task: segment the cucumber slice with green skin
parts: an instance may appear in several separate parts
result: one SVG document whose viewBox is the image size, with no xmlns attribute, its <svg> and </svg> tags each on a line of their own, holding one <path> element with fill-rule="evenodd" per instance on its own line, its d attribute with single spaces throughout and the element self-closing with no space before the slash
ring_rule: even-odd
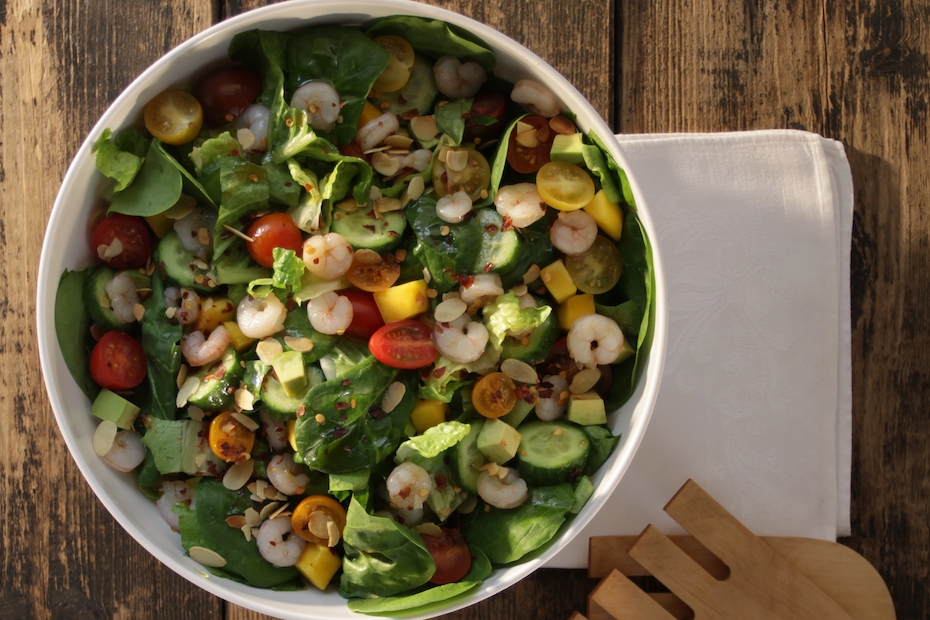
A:
<svg viewBox="0 0 930 620">
<path fill-rule="evenodd" d="M 506 231 L 502 231 L 503 221 L 501 216 L 494 208 L 483 208 L 476 211 L 475 220 L 478 225 L 481 235 L 481 239 L 476 258 L 472 268 L 472 273 L 497 273 L 509 270 L 520 258 L 521 243 L 518 233 L 513 229 Z M 467 251 L 473 251 L 473 248 L 466 248 Z"/>
<path fill-rule="evenodd" d="M 128 323 L 121 322 L 109 306 L 109 297 L 106 291 L 106 284 L 119 274 L 106 265 L 102 265 L 84 281 L 83 300 L 92 320 L 99 326 L 105 330 L 117 329 L 123 331 L 132 331 L 137 324 L 135 321 Z M 107 306 L 102 304 L 100 300 L 106 300 Z"/>
<path fill-rule="evenodd" d="M 212 292 L 215 287 L 214 277 L 209 271 L 196 266 L 195 261 L 206 262 L 196 258 L 193 253 L 188 251 L 182 246 L 176 231 L 172 230 L 163 236 L 156 249 L 154 257 L 155 264 L 164 270 L 168 279 L 179 286 L 191 288 L 199 292 Z M 208 282 L 214 282 L 214 287 L 209 287 Z"/>
<path fill-rule="evenodd" d="M 520 360 L 532 365 L 545 360 L 551 351 L 553 345 L 561 333 L 554 307 L 546 320 L 527 335 L 520 339 L 505 336 L 502 346 L 501 359 L 507 359 L 511 358 Z"/>
<path fill-rule="evenodd" d="M 530 487 L 555 485 L 569 481 L 573 475 L 580 475 L 585 464 L 590 447 L 590 443 L 587 434 L 576 426 L 558 421 L 547 422 L 535 421 L 521 425 L 522 440 L 517 454 L 518 468 L 521 476 Z"/>
<path fill-rule="evenodd" d="M 416 54 L 410 77 L 404 87 L 395 92 L 382 94 L 379 98 L 372 98 L 372 103 L 380 109 L 401 116 L 416 109 L 418 115 L 424 115 L 429 113 L 433 106 L 433 102 L 439 93 L 435 80 L 433 69 L 433 62 L 424 56 Z M 385 110 L 381 106 L 385 101 L 390 106 Z"/>
<path fill-rule="evenodd" d="M 301 393 L 294 397 L 289 396 L 285 391 L 281 383 L 273 373 L 266 375 L 261 387 L 261 399 L 268 412 L 278 419 L 289 419 L 296 418 L 296 413 L 303 403 L 306 396 L 310 389 L 325 380 L 322 373 L 318 368 L 311 366 L 306 369 L 308 382 L 306 388 Z"/>
<path fill-rule="evenodd" d="M 477 481 L 479 473 L 478 469 L 488 462 L 485 456 L 477 447 L 478 436 L 484 424 L 484 418 L 469 421 L 471 428 L 469 433 L 453 447 L 453 471 L 461 487 L 477 495 Z"/>
<path fill-rule="evenodd" d="M 200 381 L 199 387 L 188 399 L 188 403 L 196 406 L 206 411 L 221 411 L 232 407 L 234 389 L 239 387 L 245 369 L 240 363 L 241 359 L 238 352 L 230 345 L 218 360 L 201 368 L 195 375 Z"/>
<path fill-rule="evenodd" d="M 383 213 L 380 218 L 376 218 L 372 207 L 362 207 L 350 212 L 336 209 L 333 216 L 332 231 L 341 234 L 356 249 L 369 249 L 382 253 L 394 250 L 403 242 L 403 236 L 407 223 L 402 211 Z"/>
</svg>

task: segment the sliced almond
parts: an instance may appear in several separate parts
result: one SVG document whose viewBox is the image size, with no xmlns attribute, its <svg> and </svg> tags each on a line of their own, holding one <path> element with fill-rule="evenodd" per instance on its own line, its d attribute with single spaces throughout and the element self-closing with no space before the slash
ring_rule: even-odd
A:
<svg viewBox="0 0 930 620">
<path fill-rule="evenodd" d="M 310 533 L 320 538 L 328 538 L 328 525 L 334 521 L 324 510 L 315 510 L 310 513 L 308 527 Z"/>
<path fill-rule="evenodd" d="M 259 342 L 256 348 L 256 352 L 260 360 L 265 363 L 270 365 L 274 359 L 274 358 L 283 353 L 283 347 L 280 342 L 273 338 L 267 338 Z"/>
<path fill-rule="evenodd" d="M 245 517 L 242 515 L 231 515 L 225 519 L 226 524 L 237 529 L 241 529 L 242 527 L 247 525 Z"/>
<path fill-rule="evenodd" d="M 369 198 L 373 201 L 383 196 L 380 190 L 376 185 L 372 185 L 370 189 Z"/>
<path fill-rule="evenodd" d="M 110 451 L 115 441 L 119 429 L 114 422 L 107 420 L 103 420 L 96 428 L 93 438 L 93 445 L 95 453 L 101 457 L 106 456 Z"/>
<path fill-rule="evenodd" d="M 247 523 L 240 528 L 247 542 L 250 542 L 252 538 L 252 529 Z"/>
<path fill-rule="evenodd" d="M 443 535 L 441 528 L 437 524 L 430 522 L 425 522 L 416 526 L 417 531 L 422 535 L 426 535 L 430 536 L 439 537 Z"/>
<path fill-rule="evenodd" d="M 230 415 L 242 425 L 250 431 L 254 432 L 259 428 L 259 424 L 249 416 L 244 414 L 240 412 L 234 412 Z"/>
<path fill-rule="evenodd" d="M 428 285 L 431 281 L 431 277 L 432 279 L 431 272 L 427 269 L 429 268 L 424 267 L 423 270 L 423 274 L 424 282 Z"/>
<path fill-rule="evenodd" d="M 540 277 L 541 271 L 538 265 L 532 264 L 523 277 L 523 281 L 526 285 L 530 284 Z"/>
<path fill-rule="evenodd" d="M 581 394 L 592 390 L 601 378 L 601 370 L 596 368 L 585 368 L 575 374 L 569 387 L 569 391 L 573 394 Z"/>
<path fill-rule="evenodd" d="M 510 471 L 508 467 L 500 466 L 497 471 L 495 475 L 500 479 L 503 480 L 508 475 Z"/>
<path fill-rule="evenodd" d="M 247 151 L 252 149 L 256 144 L 257 140 L 253 132 L 247 128 L 241 128 L 237 130 L 236 138 L 242 149 Z"/>
<path fill-rule="evenodd" d="M 560 115 L 551 118 L 549 121 L 549 126 L 555 133 L 563 135 L 571 135 L 577 132 L 574 122 L 565 117 Z"/>
<path fill-rule="evenodd" d="M 413 139 L 409 137 L 398 134 L 393 134 L 384 139 L 384 144 L 391 147 L 405 149 L 409 148 L 413 143 Z"/>
<path fill-rule="evenodd" d="M 98 296 L 98 304 L 104 308 L 111 308 L 111 301 L 109 297 L 104 294 Z"/>
<path fill-rule="evenodd" d="M 413 176 L 411 179 L 407 187 L 406 193 L 410 200 L 416 200 L 421 197 L 425 188 L 425 181 L 423 177 L 419 176 Z"/>
<path fill-rule="evenodd" d="M 236 406 L 240 409 L 246 411 L 251 411 L 254 407 L 254 397 L 249 390 L 242 388 L 238 388 L 234 393 L 234 398 Z M 247 419 L 254 423 L 248 416 L 241 416 Z"/>
<path fill-rule="evenodd" d="M 187 378 L 179 389 L 176 399 L 176 407 L 181 408 L 187 404 L 188 399 L 196 392 L 200 385 L 200 380 L 197 376 L 192 376 Z"/>
<path fill-rule="evenodd" d="M 104 252 L 103 259 L 105 260 L 116 257 L 122 253 L 123 249 L 123 245 L 118 237 L 114 237 L 109 246 Z"/>
<path fill-rule="evenodd" d="M 250 507 L 244 511 L 244 516 L 246 520 L 247 525 L 251 527 L 257 527 L 261 525 L 262 519 L 259 513 L 254 508 Z"/>
<path fill-rule="evenodd" d="M 260 516 L 262 520 L 266 520 L 281 504 L 275 501 L 266 505 L 261 509 Z"/>
<path fill-rule="evenodd" d="M 400 211 L 403 207 L 402 201 L 399 198 L 383 197 L 375 201 L 376 208 L 382 213 L 385 213 L 395 211 Z"/>
<path fill-rule="evenodd" d="M 353 197 L 349 197 L 337 203 L 337 207 L 342 210 L 347 212 L 351 212 L 356 210 L 359 206 L 357 202 Z"/>
<path fill-rule="evenodd" d="M 501 467 L 498 464 L 492 461 L 483 465 L 479 467 L 479 471 L 487 471 L 489 475 L 496 475 Z"/>
<path fill-rule="evenodd" d="M 539 378 L 535 369 L 530 365 L 520 360 L 509 358 L 502 361 L 500 368 L 502 372 L 512 379 L 517 382 L 533 385 L 539 383 Z"/>
<path fill-rule="evenodd" d="M 539 139 L 536 131 L 534 130 L 519 133 L 519 131 L 516 136 L 516 142 L 521 146 L 528 148 L 536 148 L 539 144 Z"/>
<path fill-rule="evenodd" d="M 145 313 L 145 309 L 142 304 L 136 303 L 133 307 L 133 314 L 134 318 L 138 321 L 142 321 L 143 317 Z"/>
<path fill-rule="evenodd" d="M 400 170 L 400 161 L 395 157 L 386 154 L 382 152 L 377 152 L 372 155 L 371 161 L 371 165 L 374 170 L 380 174 L 388 177 L 393 176 Z"/>
<path fill-rule="evenodd" d="M 382 410 L 386 413 L 392 412 L 402 400 L 406 392 L 406 385 L 395 380 L 387 389 L 382 399 L 381 406 Z"/>
<path fill-rule="evenodd" d="M 409 125 L 412 132 L 415 137 L 422 142 L 434 139 L 438 133 L 438 129 L 434 115 L 429 115 L 427 116 L 418 116 L 411 119 Z"/>
<path fill-rule="evenodd" d="M 181 364 L 178 375 L 176 379 L 176 384 L 179 390 L 184 383 L 188 375 L 189 369 L 185 364 Z"/>
<path fill-rule="evenodd" d="M 446 158 L 446 165 L 448 169 L 454 172 L 460 172 L 464 171 L 468 163 L 469 155 L 467 149 L 457 149 L 448 151 Z"/>
<path fill-rule="evenodd" d="M 204 419 L 206 412 L 201 408 L 197 406 L 193 405 L 189 405 L 187 410 L 189 417 L 193 420 L 200 421 Z"/>
<path fill-rule="evenodd" d="M 224 558 L 214 551 L 204 547 L 198 546 L 194 546 L 189 549 L 189 557 L 204 566 L 218 568 L 225 566 L 227 562 Z"/>
<path fill-rule="evenodd" d="M 341 538 L 341 533 L 338 526 L 334 521 L 330 520 L 327 526 L 327 533 L 328 535 L 327 546 L 331 548 L 337 544 Z"/>
<path fill-rule="evenodd" d="M 513 287 L 511 290 L 516 297 L 521 297 L 526 294 L 527 294 L 528 290 L 528 286 L 524 283 Z"/>
<path fill-rule="evenodd" d="M 450 298 L 439 303 L 436 307 L 434 313 L 434 318 L 440 322 L 449 323 L 457 319 L 464 314 L 468 307 L 466 303 L 459 298 Z"/>
<path fill-rule="evenodd" d="M 284 336 L 284 343 L 293 350 L 303 353 L 312 351 L 314 347 L 314 343 L 312 339 L 304 337 Z"/>
<path fill-rule="evenodd" d="M 223 486 L 230 490 L 239 490 L 248 482 L 252 475 L 254 468 L 254 462 L 251 458 L 237 463 L 229 468 L 226 472 L 223 478 Z"/>
</svg>

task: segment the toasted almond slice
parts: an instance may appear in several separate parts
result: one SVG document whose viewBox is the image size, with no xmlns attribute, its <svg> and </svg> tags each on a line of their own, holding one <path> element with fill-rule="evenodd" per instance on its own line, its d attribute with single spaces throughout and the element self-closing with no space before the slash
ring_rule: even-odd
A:
<svg viewBox="0 0 930 620">
<path fill-rule="evenodd" d="M 431 273 L 425 266 L 423 269 L 423 274 L 424 282 L 428 285 L 431 281 Z"/>
<path fill-rule="evenodd" d="M 93 445 L 95 453 L 101 457 L 106 456 L 110 451 L 115 441 L 119 429 L 114 422 L 107 420 L 103 420 L 96 428 L 93 438 Z"/>
<path fill-rule="evenodd" d="M 499 479 L 503 480 L 508 475 L 510 471 L 508 467 L 500 466 L 497 471 L 496 474 Z"/>
<path fill-rule="evenodd" d="M 581 394 L 590 391 L 597 384 L 601 377 L 601 370 L 596 368 L 585 368 L 575 374 L 569 387 L 569 391 L 573 394 Z"/>
<path fill-rule="evenodd" d="M 400 161 L 395 157 L 380 151 L 373 154 L 371 160 L 371 167 L 380 174 L 389 177 L 394 175 L 400 170 Z"/>
<path fill-rule="evenodd" d="M 109 247 L 107 244 L 102 244 L 97 247 L 96 252 L 100 260 L 106 260 L 106 253 Z"/>
<path fill-rule="evenodd" d="M 271 364 L 274 358 L 283 353 L 283 347 L 280 342 L 273 338 L 267 338 L 259 342 L 256 348 L 256 353 L 261 361 L 267 364 Z"/>
<path fill-rule="evenodd" d="M 247 542 L 250 542 L 252 538 L 252 529 L 247 523 L 240 528 Z"/>
<path fill-rule="evenodd" d="M 409 137 L 397 134 L 393 134 L 384 139 L 384 144 L 391 147 L 406 149 L 410 147 L 413 143 L 413 139 Z"/>
<path fill-rule="evenodd" d="M 341 534 L 337 525 L 334 521 L 330 520 L 327 526 L 327 532 L 328 536 L 327 545 L 329 547 L 333 547 L 338 543 L 341 538 Z"/>
<path fill-rule="evenodd" d="M 516 297 L 521 297 L 526 294 L 527 294 L 528 290 L 528 286 L 524 283 L 513 287 L 511 290 Z"/>
<path fill-rule="evenodd" d="M 370 189 L 369 198 L 372 201 L 382 197 L 382 194 L 379 187 L 372 185 Z M 362 204 L 358 206 L 363 206 Z"/>
<path fill-rule="evenodd" d="M 123 249 L 123 245 L 118 237 L 114 237 L 107 249 L 104 252 L 103 259 L 105 260 L 116 257 L 122 253 Z"/>
<path fill-rule="evenodd" d="M 421 534 L 430 536 L 439 537 L 443 535 L 441 528 L 437 524 L 430 522 L 425 522 L 416 526 L 417 531 Z"/>
<path fill-rule="evenodd" d="M 204 547 L 198 546 L 194 546 L 189 549 L 189 557 L 204 566 L 218 568 L 225 566 L 227 562 L 224 558 L 214 551 Z"/>
<path fill-rule="evenodd" d="M 226 524 L 237 529 L 241 529 L 242 527 L 247 525 L 245 517 L 242 515 L 231 515 L 225 519 Z"/>
<path fill-rule="evenodd" d="M 535 385 L 539 382 L 539 378 L 535 369 L 530 365 L 520 360 L 508 358 L 501 363 L 500 370 L 515 381 L 531 385 Z"/>
<path fill-rule="evenodd" d="M 395 380 L 386 390 L 381 402 L 381 408 L 385 413 L 389 413 L 395 409 L 397 405 L 401 402 L 406 392 L 406 385 Z"/>
<path fill-rule="evenodd" d="M 173 306 L 169 306 L 171 307 L 166 308 L 165 313 L 166 317 L 170 319 L 174 318 L 175 315 L 177 311 L 177 307 Z"/>
<path fill-rule="evenodd" d="M 249 416 L 240 412 L 234 412 L 230 415 L 236 420 L 250 431 L 254 432 L 259 428 L 259 424 L 253 419 Z M 248 394 L 247 390 L 236 390 L 239 391 L 246 391 Z"/>
<path fill-rule="evenodd" d="M 133 307 L 133 314 L 134 318 L 138 321 L 142 320 L 145 313 L 145 309 L 143 305 L 137 302 Z"/>
<path fill-rule="evenodd" d="M 410 129 L 415 137 L 422 142 L 431 140 L 435 138 L 438 132 L 436 121 L 434 116 L 430 115 L 428 116 L 417 116 L 410 120 Z"/>
<path fill-rule="evenodd" d="M 312 351 L 314 347 L 314 343 L 312 339 L 304 337 L 284 336 L 284 343 L 290 348 L 299 352 L 304 353 Z"/>
<path fill-rule="evenodd" d="M 271 514 L 281 505 L 279 502 L 273 501 L 266 505 L 261 509 L 260 516 L 262 520 L 268 519 Z"/>
<path fill-rule="evenodd" d="M 418 200 L 422 195 L 425 188 L 425 181 L 423 177 L 419 176 L 413 176 L 408 184 L 406 192 L 409 199 L 412 200 Z"/>
<path fill-rule="evenodd" d="M 320 538 L 328 538 L 328 525 L 334 521 L 324 510 L 315 510 L 310 513 L 308 527 L 310 533 Z"/>
<path fill-rule="evenodd" d="M 194 375 L 186 379 L 179 389 L 176 399 L 176 407 L 181 408 L 187 404 L 188 399 L 196 392 L 200 385 L 200 379 Z"/>
<path fill-rule="evenodd" d="M 464 171 L 468 163 L 468 159 L 469 155 L 467 149 L 456 149 L 448 151 L 446 158 L 446 165 L 448 169 L 454 172 L 460 172 Z"/>
<path fill-rule="evenodd" d="M 450 298 L 442 301 L 436 306 L 434 313 L 434 317 L 438 322 L 448 323 L 457 319 L 465 313 L 468 307 L 466 303 L 459 298 Z"/>
<path fill-rule="evenodd" d="M 254 462 L 251 458 L 237 463 L 230 467 L 226 472 L 223 478 L 223 485 L 230 490 L 238 490 L 244 486 L 251 478 L 254 468 Z"/>
<path fill-rule="evenodd" d="M 500 468 L 498 464 L 492 461 L 483 465 L 479 467 L 479 471 L 487 471 L 490 476 L 497 475 Z"/>
<path fill-rule="evenodd" d="M 523 277 L 523 281 L 526 285 L 530 284 L 540 277 L 541 271 L 538 265 L 532 264 L 524 275 Z"/>
<path fill-rule="evenodd" d="M 359 206 L 356 200 L 353 197 L 349 197 L 336 204 L 338 208 L 344 211 L 349 212 L 356 210 Z"/>
<path fill-rule="evenodd" d="M 205 415 L 205 411 L 201 408 L 197 406 L 193 405 L 189 405 L 187 410 L 189 417 L 193 420 L 200 421 L 204 419 Z"/>
<path fill-rule="evenodd" d="M 176 380 L 176 384 L 179 390 L 184 383 L 188 375 L 189 369 L 185 364 L 182 364 L 179 370 L 178 376 Z"/>
<path fill-rule="evenodd" d="M 551 118 L 549 121 L 549 126 L 555 133 L 565 135 L 571 135 L 577 132 L 574 122 L 565 117 L 560 115 Z"/>
<path fill-rule="evenodd" d="M 257 527 L 261 525 L 262 519 L 259 513 L 253 507 L 249 507 L 244 511 L 244 515 L 247 524 L 251 527 Z"/>
<path fill-rule="evenodd" d="M 234 399 L 237 407 L 242 410 L 247 411 L 253 410 L 254 406 L 254 397 L 249 390 L 242 388 L 238 388 L 234 393 Z M 258 425 L 247 416 L 242 415 L 242 417 L 249 420 L 257 429 Z M 248 426 L 244 421 L 237 417 L 244 425 Z M 250 430 L 256 430 L 254 429 L 250 428 Z"/>
<path fill-rule="evenodd" d="M 399 198 L 383 197 L 375 201 L 375 205 L 380 212 L 383 213 L 402 210 L 403 206 L 402 202 Z"/>
<path fill-rule="evenodd" d="M 104 294 L 98 295 L 98 302 L 101 307 L 106 308 L 111 308 L 111 301 L 108 295 Z"/>
<path fill-rule="evenodd" d="M 288 509 L 288 503 L 282 503 L 279 508 L 269 515 L 269 520 L 276 518 L 280 516 L 290 516 L 291 512 Z"/>
</svg>

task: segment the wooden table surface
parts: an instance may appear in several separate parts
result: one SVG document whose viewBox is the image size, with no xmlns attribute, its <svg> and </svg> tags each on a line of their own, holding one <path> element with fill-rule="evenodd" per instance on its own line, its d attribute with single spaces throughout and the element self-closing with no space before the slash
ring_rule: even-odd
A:
<svg viewBox="0 0 930 620">
<path fill-rule="evenodd" d="M 435 3 L 495 26 L 548 60 L 584 92 L 617 132 L 684 132 L 795 128 L 820 133 L 845 143 L 856 187 L 852 261 L 853 437 L 852 537 L 843 541 L 871 561 L 889 584 L 900 619 L 930 618 L 930 263 L 930 156 L 927 125 L 930 103 L 930 5 L 924 0 L 568 0 L 525 2 L 518 0 L 439 0 Z M 34 305 L 39 250 L 47 220 L 66 167 L 92 125 L 123 88 L 161 54 L 215 22 L 266 3 L 255 0 L 0 0 L 0 384 L 0 619 L 63 618 L 255 619 L 260 617 L 207 594 L 165 568 L 122 531 L 95 498 L 72 461 L 57 430 L 42 383 L 35 336 Z M 542 570 L 510 590 L 448 618 L 565 618 L 581 609 L 593 584 L 582 571 Z"/>
</svg>

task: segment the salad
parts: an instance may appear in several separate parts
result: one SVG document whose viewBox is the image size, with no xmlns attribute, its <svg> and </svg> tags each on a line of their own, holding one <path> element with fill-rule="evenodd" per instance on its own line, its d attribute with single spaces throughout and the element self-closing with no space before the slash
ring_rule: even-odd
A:
<svg viewBox="0 0 930 620">
<path fill-rule="evenodd" d="M 478 37 L 442 21 L 395 15 L 358 27 L 326 25 L 293 32 L 248 31 L 232 38 L 228 65 L 146 102 L 140 126 L 102 132 L 94 147 L 97 169 L 110 180 L 90 243 L 99 263 L 61 276 L 56 301 L 56 327 L 63 358 L 99 417 L 93 448 L 108 465 L 136 475 L 139 488 L 154 501 L 190 557 L 217 575 L 266 589 L 336 588 L 354 611 L 385 614 L 443 601 L 476 587 L 498 565 L 512 564 L 545 547 L 595 490 L 590 478 L 617 445 L 607 419 L 634 391 L 649 329 L 652 292 L 651 254 L 624 174 L 595 134 L 583 134 L 546 85 L 525 79 L 512 84 L 494 74 L 495 53 Z"/>
</svg>

